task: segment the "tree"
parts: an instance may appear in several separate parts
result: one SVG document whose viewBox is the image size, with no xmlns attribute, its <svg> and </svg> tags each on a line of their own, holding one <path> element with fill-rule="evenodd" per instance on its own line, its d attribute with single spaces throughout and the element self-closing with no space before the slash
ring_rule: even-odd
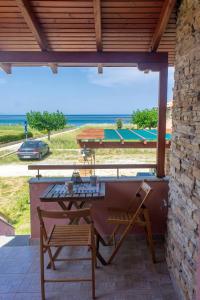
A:
<svg viewBox="0 0 200 300">
<path fill-rule="evenodd" d="M 64 114 L 58 111 L 54 113 L 50 113 L 46 111 L 42 112 L 44 113 L 31 111 L 32 112 L 30 112 L 26 114 L 28 123 L 30 127 L 38 130 L 39 131 L 47 131 L 48 135 L 48 140 L 50 140 L 50 135 L 52 130 L 56 131 L 57 130 L 62 129 L 64 128 L 66 124 L 66 120 Z"/>
<path fill-rule="evenodd" d="M 122 119 L 117 119 L 116 122 L 117 129 L 122 129 L 123 125 Z"/>
<path fill-rule="evenodd" d="M 132 116 L 132 120 L 133 124 L 136 124 L 138 128 L 149 128 L 149 129 L 157 127 L 158 119 L 158 112 L 156 108 L 151 108 L 153 109 L 138 110 L 134 112 L 133 112 Z"/>
</svg>

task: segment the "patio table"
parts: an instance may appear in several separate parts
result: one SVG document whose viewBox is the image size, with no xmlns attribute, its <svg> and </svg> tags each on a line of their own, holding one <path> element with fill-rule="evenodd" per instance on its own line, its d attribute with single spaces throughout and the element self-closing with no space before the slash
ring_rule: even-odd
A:
<svg viewBox="0 0 200 300">
<path fill-rule="evenodd" d="M 87 183 L 83 183 L 74 185 L 72 194 L 69 192 L 65 184 L 52 184 L 48 186 L 48 187 L 40 198 L 41 202 L 56 202 L 64 210 L 71 210 L 73 206 L 77 209 L 85 208 L 85 206 L 92 205 L 91 201 L 102 201 L 105 197 L 105 183 L 101 182 L 94 187 Z M 95 232 L 97 239 L 96 255 L 99 260 L 103 265 L 107 264 L 102 256 L 99 251 L 99 242 L 101 242 L 104 246 L 108 245 L 106 243 L 96 228 L 95 227 Z M 53 257 L 55 259 L 59 254 L 63 247 L 58 247 Z M 69 224 L 77 224 L 79 220 L 74 219 L 69 222 Z M 90 220 L 88 218 L 84 218 L 87 223 L 90 223 Z M 50 268 L 50 262 L 47 267 Z M 67 206 L 66 204 L 67 201 Z"/>
</svg>

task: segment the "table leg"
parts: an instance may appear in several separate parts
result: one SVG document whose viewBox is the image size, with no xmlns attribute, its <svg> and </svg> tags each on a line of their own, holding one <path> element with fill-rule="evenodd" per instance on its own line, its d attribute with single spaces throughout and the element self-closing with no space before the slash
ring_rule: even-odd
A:
<svg viewBox="0 0 200 300">
<path fill-rule="evenodd" d="M 103 246 L 108 246 L 108 245 L 100 234 L 95 227 L 95 233 L 98 237 L 99 239 L 99 243 L 100 241 Z"/>
<path fill-rule="evenodd" d="M 100 253 L 99 250 L 99 245 L 100 237 L 96 230 L 95 229 L 96 241 L 96 255 L 99 260 L 100 261 L 102 265 L 107 265 L 107 263 Z"/>
<path fill-rule="evenodd" d="M 63 201 L 58 201 L 58 205 L 64 210 L 68 210 L 68 208 L 64 203 Z M 70 204 L 70 203 L 69 202 L 69 204 Z M 69 205 L 68 204 L 68 206 L 69 206 Z"/>
</svg>

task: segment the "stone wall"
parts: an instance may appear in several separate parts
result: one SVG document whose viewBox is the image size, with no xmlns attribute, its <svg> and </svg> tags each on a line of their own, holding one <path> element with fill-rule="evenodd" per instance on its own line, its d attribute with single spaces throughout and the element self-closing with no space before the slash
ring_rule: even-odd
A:
<svg viewBox="0 0 200 300">
<path fill-rule="evenodd" d="M 199 234 L 198 236 L 200 200 L 200 0 L 182 0 L 178 12 L 176 47 L 174 100 L 172 115 L 173 127 L 172 129 L 171 164 L 170 174 L 171 172 L 168 220 L 167 249 L 167 260 L 170 271 L 182 299 L 196 299 L 195 294 L 195 280 L 197 263 Z"/>
</svg>

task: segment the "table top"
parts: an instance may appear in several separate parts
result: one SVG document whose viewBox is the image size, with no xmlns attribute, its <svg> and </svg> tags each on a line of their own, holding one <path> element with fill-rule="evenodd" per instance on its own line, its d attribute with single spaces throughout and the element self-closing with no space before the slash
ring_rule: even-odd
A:
<svg viewBox="0 0 200 300">
<path fill-rule="evenodd" d="M 40 198 L 41 202 L 49 202 L 56 201 L 54 202 L 63 201 L 69 201 L 86 200 L 96 200 L 101 199 L 105 197 L 105 183 L 100 181 L 96 187 L 91 186 L 89 183 L 86 183 L 74 185 L 73 192 L 74 193 L 69 193 L 66 185 L 64 184 L 52 184 L 48 186 L 48 187 Z"/>
</svg>

